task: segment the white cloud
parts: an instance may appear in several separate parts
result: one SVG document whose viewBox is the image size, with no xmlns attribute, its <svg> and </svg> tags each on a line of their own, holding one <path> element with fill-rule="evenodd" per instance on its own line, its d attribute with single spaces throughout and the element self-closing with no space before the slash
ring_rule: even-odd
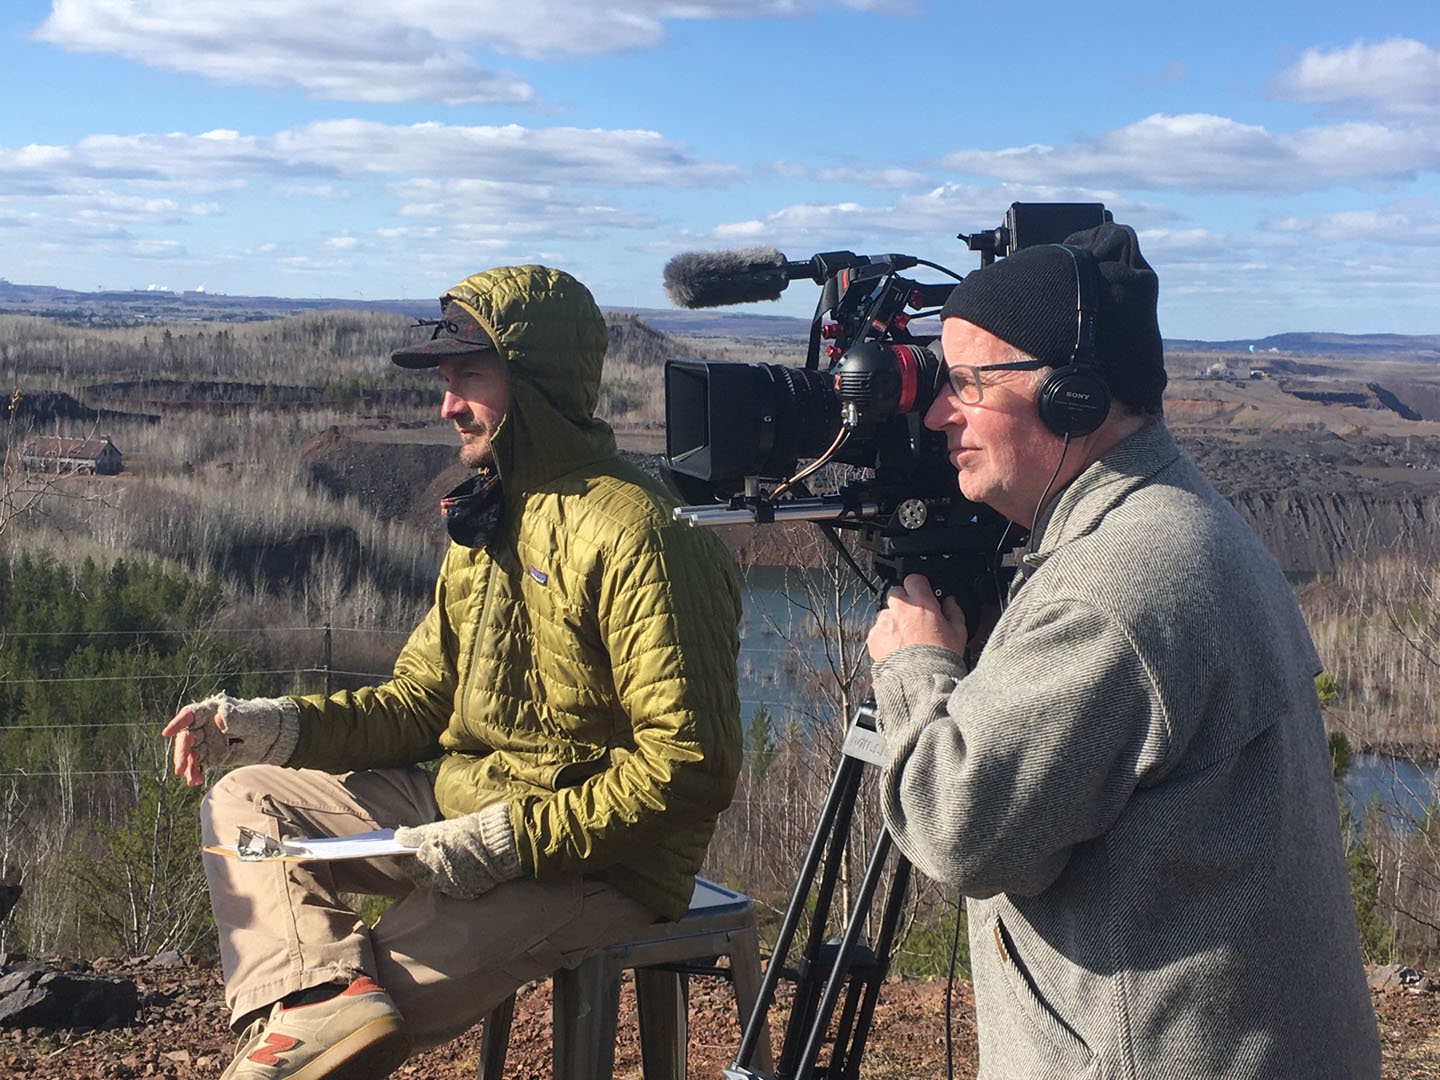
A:
<svg viewBox="0 0 1440 1080">
<path fill-rule="evenodd" d="M 441 180 L 425 178 L 397 183 L 392 190 L 404 203 L 397 212 L 403 217 L 448 221 L 447 228 L 470 239 L 526 233 L 544 233 L 573 238 L 591 237 L 606 228 L 647 228 L 657 223 L 653 215 L 634 212 L 589 196 L 556 189 L 546 185 L 469 179 Z"/>
<path fill-rule="evenodd" d="M 957 171 L 1026 183 L 1060 183 L 1138 188 L 1176 188 L 1194 191 L 1302 191 L 1342 182 L 1391 181 L 1440 168 L 1440 150 L 1434 133 L 1376 123 L 1352 122 L 1275 135 L 1263 127 L 1210 114 L 1153 115 L 1090 140 L 1061 147 L 1031 145 L 991 151 L 965 150 L 944 156 L 939 164 Z"/>
<path fill-rule="evenodd" d="M 1266 229 L 1319 245 L 1353 244 L 1390 249 L 1395 248 L 1440 246 L 1440 208 L 1433 199 L 1415 199 L 1390 203 L 1377 208 L 1343 211 L 1311 218 L 1285 215 L 1267 223 Z"/>
<path fill-rule="evenodd" d="M 629 206 L 628 188 L 695 188 L 731 182 L 744 174 L 736 166 L 697 157 L 683 144 L 649 131 L 460 126 L 432 123 L 393 125 L 357 120 L 328 120 L 259 136 L 222 128 L 197 134 L 92 134 L 67 145 L 0 147 L 0 226 L 9 245 L 32 252 L 69 248 L 95 256 L 185 259 L 175 273 L 213 275 L 215 266 L 251 259 L 267 228 L 234 247 L 210 247 L 194 258 L 178 243 L 179 230 L 201 217 L 252 214 L 250 190 L 271 198 L 350 199 L 359 209 L 340 218 L 330 206 L 316 205 L 312 226 L 286 224 L 283 244 L 270 246 L 266 264 L 286 272 L 353 279 L 357 270 L 390 272 L 400 252 L 408 264 L 426 244 L 445 244 L 447 261 L 466 250 L 536 258 L 538 248 L 573 247 L 617 232 L 632 233 L 661 224 L 654 191 L 637 195 L 644 208 Z M 50 260 L 31 260 L 53 275 Z"/>
<path fill-rule="evenodd" d="M 333 0 L 250 0 L 242 4 L 217 0 L 54 0 L 52 13 L 35 35 L 69 51 L 110 53 L 159 69 L 197 73 L 222 83 L 300 88 L 315 98 L 383 103 L 438 101 L 446 103 L 522 103 L 533 99 L 534 89 L 510 71 L 484 69 L 473 58 L 432 34 L 426 10 L 448 5 L 431 0 L 404 5 L 381 2 L 338 3 Z M 386 8 L 409 8 L 409 14 Z"/>
<path fill-rule="evenodd" d="M 195 73 L 223 83 L 299 88 L 315 98 L 364 102 L 525 103 L 535 99 L 535 90 L 512 70 L 487 68 L 470 54 L 476 49 L 529 60 L 608 54 L 654 48 L 664 40 L 666 20 L 779 17 L 797 17 L 834 4 L 836 0 L 720 0 L 688 3 L 671 0 L 612 0 L 604 5 L 578 0 L 332 0 L 53 0 L 52 11 L 35 36 L 71 51 L 115 54 L 155 68 Z M 895 14 L 895 0 L 838 0 L 841 7 Z"/>
<path fill-rule="evenodd" d="M 773 231 L 767 221 L 753 220 L 717 225 L 712 232 L 714 237 L 723 240 L 745 239 L 763 236 Z"/>
<path fill-rule="evenodd" d="M 163 225 L 179 223 L 187 214 L 206 214 L 214 212 L 213 204 L 194 204 L 185 208 L 171 199 L 149 198 L 90 187 L 71 191 L 56 190 L 39 195 L 19 198 L 7 192 L 0 201 L 21 203 L 32 210 L 88 228 L 101 227 L 113 229 L 123 225 Z"/>
<path fill-rule="evenodd" d="M 68 146 L 0 147 L 0 179 L 8 192 L 25 183 L 58 191 L 77 180 L 128 181 L 204 190 L 259 176 L 297 183 L 379 175 L 489 178 L 499 180 L 521 175 L 568 186 L 700 186 L 727 183 L 742 176 L 738 166 L 695 157 L 685 145 L 650 131 L 504 126 L 463 126 L 423 123 L 405 126 L 353 119 L 319 121 L 267 136 L 222 132 L 87 136 Z"/>
<path fill-rule="evenodd" d="M 877 189 L 916 189 L 933 185 L 934 178 L 924 173 L 904 167 L 868 168 L 847 165 L 830 167 L 809 165 L 793 162 L 776 162 L 767 167 L 770 171 L 787 180 L 808 182 L 814 181 Z"/>
<path fill-rule="evenodd" d="M 694 158 L 685 145 L 648 130 L 529 128 L 514 124 L 499 126 L 457 126 L 431 122 L 402 126 L 352 119 L 317 122 L 277 134 L 270 149 L 274 160 L 332 170 L 339 174 L 376 173 L 502 179 L 524 176 L 575 186 L 627 186 L 650 183 L 670 187 L 722 184 L 741 177 L 737 166 Z"/>
<path fill-rule="evenodd" d="M 1129 198 L 1109 189 L 1004 184 L 996 185 L 942 184 L 922 193 L 899 195 L 890 202 L 867 205 L 854 202 L 797 204 L 778 208 L 759 218 L 719 224 L 705 237 L 684 237 L 678 247 L 708 241 L 721 243 L 762 242 L 777 244 L 793 258 L 829 248 L 875 251 L 903 251 L 959 267 L 972 265 L 974 257 L 955 235 L 984 232 L 998 226 L 1005 209 L 1013 202 L 1102 202 L 1119 220 L 1135 225 L 1172 223 L 1177 216 L 1170 208 Z"/>
<path fill-rule="evenodd" d="M 1393 38 L 1374 45 L 1360 41 L 1340 50 L 1308 49 L 1297 63 L 1272 77 L 1268 88 L 1274 97 L 1303 104 L 1346 105 L 1397 113 L 1432 113 L 1440 110 L 1440 50 L 1409 38 Z"/>
</svg>

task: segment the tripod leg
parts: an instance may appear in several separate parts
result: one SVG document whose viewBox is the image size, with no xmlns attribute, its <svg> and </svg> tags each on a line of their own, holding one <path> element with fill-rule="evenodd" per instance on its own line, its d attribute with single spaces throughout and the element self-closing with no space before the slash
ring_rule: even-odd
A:
<svg viewBox="0 0 1440 1080">
<path fill-rule="evenodd" d="M 912 866 L 904 856 L 899 856 L 882 920 L 881 931 L 875 947 L 878 969 L 866 987 L 854 1034 L 854 1039 L 847 1049 L 844 1067 L 834 1069 L 830 1075 L 840 1080 L 858 1080 L 860 1063 L 878 998 L 880 986 L 888 969 L 888 960 L 902 913 Z"/>
<path fill-rule="evenodd" d="M 852 983 L 831 1068 L 823 1073 L 827 1080 L 854 1080 L 875 1004 L 908 881 L 909 864 L 901 858 L 882 920 L 880 954 L 864 965 L 863 976 L 852 969 L 863 918 L 871 907 L 891 844 L 890 835 L 882 830 L 871 856 L 839 947 L 825 941 L 835 889 L 848 846 L 863 764 L 884 764 L 884 747 L 876 744 L 873 700 L 856 709 L 841 760 L 791 898 L 737 1055 L 724 1074 L 725 1080 L 810 1080 L 842 986 Z M 766 1031 L 768 1009 L 800 921 L 810 907 L 811 926 L 794 975 L 797 988 L 774 1075 L 756 1072 L 752 1065 L 761 1031 Z M 823 852 L 826 865 L 811 906 L 808 902 Z M 853 992 L 856 977 L 866 985 L 862 1001 Z M 859 1016 L 853 1040 L 848 1029 Z"/>
<path fill-rule="evenodd" d="M 801 1058 L 802 1064 L 794 1080 L 809 1080 L 842 984 L 847 980 L 850 961 L 860 934 L 861 920 L 871 905 L 891 842 L 889 832 L 882 832 L 875 845 L 836 957 Z M 877 962 L 884 962 L 877 953 Z"/>
<path fill-rule="evenodd" d="M 802 969 L 812 967 L 820 946 L 839 863 L 835 850 L 838 839 L 841 852 L 848 831 L 861 776 L 861 762 L 847 757 L 838 766 L 783 920 L 751 1014 L 730 1072 L 744 1076 L 751 1066 L 761 1033 L 768 1030 L 767 1014 L 788 952 L 801 918 L 805 913 L 813 882 L 829 839 L 831 854 L 826 859 L 826 870 L 819 889 L 812 927 L 801 963 Z M 777 1076 L 787 1075 L 787 1061 L 783 1048 Z M 788 1048 L 792 1041 L 787 1027 L 784 1046 Z M 797 987 L 797 1005 L 802 999 Z M 795 1027 L 795 1017 L 792 1013 L 791 1028 Z"/>
</svg>

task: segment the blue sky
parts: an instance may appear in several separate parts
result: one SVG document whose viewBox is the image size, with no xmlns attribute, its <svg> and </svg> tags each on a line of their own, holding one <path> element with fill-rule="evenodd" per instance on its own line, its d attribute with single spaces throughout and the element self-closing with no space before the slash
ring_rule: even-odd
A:
<svg viewBox="0 0 1440 1080">
<path fill-rule="evenodd" d="M 1174 4 L 904 0 L 111 0 L 8 0 L 0 27 L 0 278 L 79 289 L 154 287 L 228 293 L 375 299 L 436 296 L 464 275 L 492 265 L 538 261 L 572 270 L 607 305 L 665 307 L 661 268 L 677 252 L 773 244 L 794 260 L 828 249 L 915 254 L 967 273 L 977 260 L 954 235 L 996 227 L 1011 201 L 1102 201 L 1136 230 L 1161 282 L 1161 328 L 1167 337 L 1243 338 L 1293 330 L 1440 334 L 1440 5 L 1433 0 Z M 816 290 L 798 281 L 763 313 L 809 315 Z"/>
</svg>

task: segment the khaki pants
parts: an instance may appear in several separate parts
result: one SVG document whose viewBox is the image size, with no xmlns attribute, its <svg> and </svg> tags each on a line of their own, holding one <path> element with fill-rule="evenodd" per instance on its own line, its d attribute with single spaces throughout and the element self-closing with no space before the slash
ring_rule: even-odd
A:
<svg viewBox="0 0 1440 1080">
<path fill-rule="evenodd" d="M 598 950 L 632 938 L 657 919 L 654 912 L 602 882 L 578 876 L 509 882 L 472 901 L 414 888 L 399 868 L 400 857 L 326 862 L 248 862 L 207 854 L 204 863 L 218 932 L 227 1003 L 235 1020 L 301 989 L 366 973 L 393 997 L 419 1050 L 445 1042 L 471 1027 L 522 984 L 578 964 Z M 417 768 L 372 770 L 339 775 L 269 766 L 249 766 L 227 773 L 207 794 L 201 814 L 205 844 L 234 844 L 240 825 L 278 839 L 341 835 L 439 820 L 430 774 Z M 341 892 L 398 898 L 371 929 L 341 899 Z"/>
</svg>

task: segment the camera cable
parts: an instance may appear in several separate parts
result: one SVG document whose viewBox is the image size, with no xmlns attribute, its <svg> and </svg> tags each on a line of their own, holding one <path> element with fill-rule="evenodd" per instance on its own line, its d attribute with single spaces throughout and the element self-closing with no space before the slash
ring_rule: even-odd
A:
<svg viewBox="0 0 1440 1080">
<path fill-rule="evenodd" d="M 1036 526 L 1039 522 L 1039 518 L 1057 478 L 1063 466 L 1071 440 L 1071 436 L 1068 432 L 1063 435 L 1062 450 L 1054 470 L 1051 475 L 1036 504 L 1035 509 L 1031 516 L 1031 529 L 1025 545 L 1025 554 L 1031 553 L 1031 543 L 1037 535 Z"/>
<path fill-rule="evenodd" d="M 817 458 L 793 476 L 783 482 L 769 494 L 765 501 L 772 504 L 782 495 L 797 483 L 811 475 L 823 467 L 844 444 L 853 429 L 843 425 L 831 445 Z"/>
<path fill-rule="evenodd" d="M 950 959 L 948 969 L 944 1001 L 946 1070 L 947 1080 L 954 1080 L 953 1011 L 953 993 L 957 969 L 958 951 L 963 908 L 963 898 L 957 898 L 957 906 Z"/>
</svg>

